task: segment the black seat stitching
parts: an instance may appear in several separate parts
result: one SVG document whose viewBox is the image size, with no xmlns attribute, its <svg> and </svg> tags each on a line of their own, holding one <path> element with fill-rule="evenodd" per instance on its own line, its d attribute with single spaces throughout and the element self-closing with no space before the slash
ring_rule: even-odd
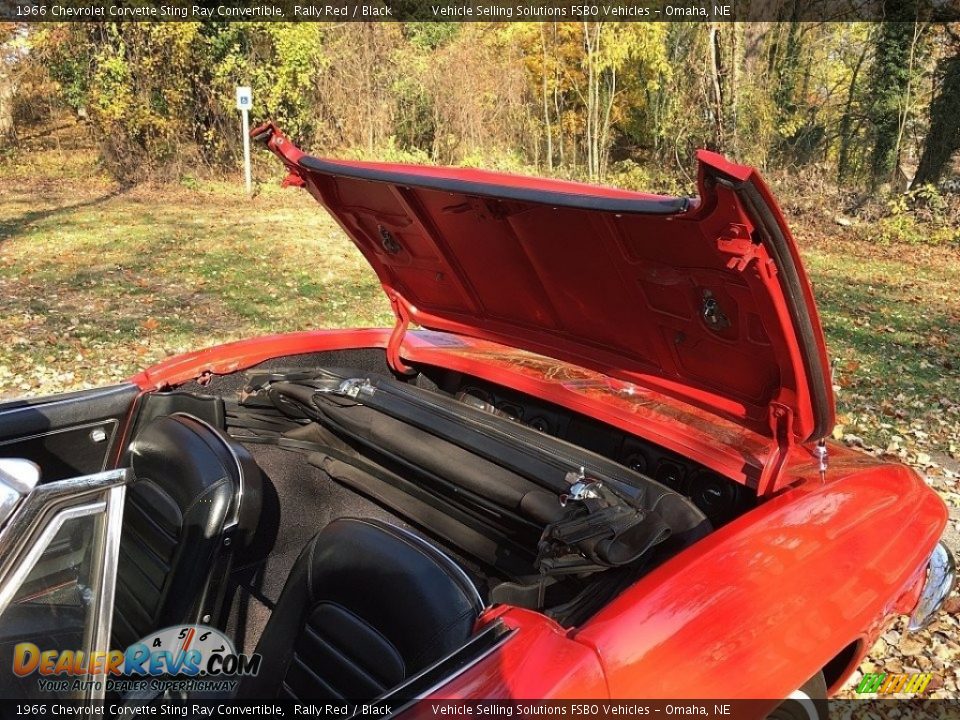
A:
<svg viewBox="0 0 960 720">
<path fill-rule="evenodd" d="M 115 587 L 117 591 L 122 590 L 124 594 L 131 602 L 131 606 L 134 610 L 138 610 L 145 617 L 147 622 L 152 624 L 155 610 L 148 610 L 129 588 L 129 583 L 123 579 L 122 575 L 118 575 Z"/>
<path fill-rule="evenodd" d="M 346 651 L 338 647 L 331 641 L 324 639 L 308 622 L 305 627 L 306 631 L 310 635 L 312 639 L 321 644 L 354 670 L 357 674 L 362 676 L 372 684 L 382 690 L 386 688 L 385 684 L 372 675 L 354 659 L 349 656 Z M 375 628 L 364 622 L 364 626 L 382 636 Z M 392 644 L 384 638 L 383 639 L 393 648 Z M 320 603 L 324 604 L 335 605 L 332 603 Z"/>
<path fill-rule="evenodd" d="M 160 534 L 169 540 L 173 546 L 179 541 L 179 535 L 175 535 L 171 533 L 165 528 L 158 524 L 146 508 L 142 506 L 135 493 L 129 493 L 128 498 L 129 506 L 137 511 L 147 522 L 152 527 Z M 180 529 L 182 529 L 182 517 L 180 523 Z"/>
<path fill-rule="evenodd" d="M 125 556 L 129 562 L 129 566 L 135 569 L 140 577 L 147 581 L 158 593 L 162 590 L 162 585 L 158 586 L 156 582 L 143 570 L 140 563 L 131 555 L 127 544 L 121 543 L 119 546 L 119 554 Z M 165 567 L 163 570 L 164 579 L 169 571 L 169 569 Z"/>
<path fill-rule="evenodd" d="M 292 658 L 298 665 L 306 671 L 308 675 L 332 695 L 339 699 L 346 697 L 329 683 L 322 678 L 305 662 L 300 657 L 298 653 L 294 650 Z"/>
</svg>

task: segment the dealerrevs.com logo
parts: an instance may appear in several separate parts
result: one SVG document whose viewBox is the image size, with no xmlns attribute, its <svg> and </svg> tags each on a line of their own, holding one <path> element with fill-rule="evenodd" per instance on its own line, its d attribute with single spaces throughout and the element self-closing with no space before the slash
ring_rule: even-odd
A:
<svg viewBox="0 0 960 720">
<path fill-rule="evenodd" d="M 202 625 L 171 626 L 147 636 L 123 650 L 89 652 L 67 649 L 42 649 L 32 642 L 20 643 L 14 648 L 13 671 L 19 678 L 37 674 L 39 690 L 53 692 L 74 691 L 90 689 L 124 692 L 143 689 L 199 691 L 234 690 L 241 676 L 253 676 L 259 672 L 262 658 L 259 654 L 247 655 L 237 653 L 230 639 L 214 628 Z M 106 678 L 106 688 L 100 687 L 104 674 Z"/>
</svg>

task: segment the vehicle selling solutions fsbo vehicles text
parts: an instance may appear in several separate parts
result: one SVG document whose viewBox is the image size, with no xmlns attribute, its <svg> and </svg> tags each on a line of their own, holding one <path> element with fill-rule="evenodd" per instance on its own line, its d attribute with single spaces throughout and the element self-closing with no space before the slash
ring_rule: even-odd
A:
<svg viewBox="0 0 960 720">
<path fill-rule="evenodd" d="M 536 716 L 595 717 L 615 715 L 627 717 L 646 717 L 654 714 L 707 716 L 711 714 L 706 705 L 692 704 L 667 704 L 661 707 L 654 707 L 645 704 L 625 702 L 619 703 L 594 703 L 540 704 L 528 702 L 475 704 L 455 702 L 440 702 L 429 705 L 433 716 L 496 716 L 511 717 Z M 731 704 L 715 704 L 712 708 L 712 716 L 727 716 L 732 714 Z"/>
<path fill-rule="evenodd" d="M 717 18 L 732 17 L 732 5 L 714 5 L 711 12 L 705 7 L 697 5 L 666 5 L 661 8 L 633 6 L 586 4 L 567 7 L 559 7 L 546 3 L 539 5 L 530 5 L 520 4 L 513 6 L 504 4 L 474 5 L 442 4 L 438 3 L 430 6 L 433 17 L 440 20 L 459 19 L 521 18 L 534 19 L 564 19 L 575 20 L 592 18 L 618 20 L 665 17 L 713 17 Z"/>
</svg>

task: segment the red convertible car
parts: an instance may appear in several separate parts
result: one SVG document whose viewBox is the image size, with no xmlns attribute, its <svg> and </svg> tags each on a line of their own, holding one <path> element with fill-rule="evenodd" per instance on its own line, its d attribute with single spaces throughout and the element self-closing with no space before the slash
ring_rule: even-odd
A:
<svg viewBox="0 0 960 720">
<path fill-rule="evenodd" d="M 216 651 L 234 698 L 370 699 L 401 711 L 411 699 L 759 698 L 822 697 L 840 687 L 882 631 L 901 613 L 918 629 L 937 611 L 954 583 L 953 560 L 940 541 L 947 508 L 914 471 L 833 444 L 834 404 L 828 358 L 811 288 L 783 216 L 756 171 L 701 151 L 698 198 L 678 198 L 471 170 L 326 160 L 306 155 L 269 123 L 253 132 L 287 167 L 286 185 L 305 188 L 336 219 L 376 272 L 396 314 L 393 328 L 305 332 L 256 338 L 172 358 L 114 387 L 0 405 L 0 696 L 34 698 L 123 696 L 127 682 L 144 675 L 216 677 L 209 663 L 195 676 L 175 662 Z"/>
</svg>

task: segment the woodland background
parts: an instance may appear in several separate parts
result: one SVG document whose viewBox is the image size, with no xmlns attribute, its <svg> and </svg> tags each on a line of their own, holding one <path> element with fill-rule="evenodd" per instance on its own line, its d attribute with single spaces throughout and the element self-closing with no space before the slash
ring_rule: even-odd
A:
<svg viewBox="0 0 960 720">
<path fill-rule="evenodd" d="M 571 178 L 676 194 L 694 193 L 695 149 L 709 147 L 762 170 L 782 205 L 810 275 L 827 338 L 838 406 L 835 440 L 918 469 L 951 509 L 946 541 L 960 552 L 960 240 L 960 27 L 918 21 L 910 3 L 885 2 L 885 23 L 704 23 L 322 24 L 168 23 L 0 24 L 0 399 L 115 383 L 167 356 L 254 335 L 324 327 L 389 326 L 393 317 L 374 276 L 350 241 L 305 193 L 278 189 L 282 168 L 265 152 L 254 153 L 257 190 L 251 199 L 242 192 L 236 85 L 253 85 L 255 122 L 272 118 L 306 150 L 316 155 L 464 165 Z M 904 633 L 904 618 L 880 639 L 843 693 L 850 697 L 862 672 L 933 672 L 928 697 L 960 697 L 960 598 L 952 598 L 948 613 L 919 635 Z"/>
<path fill-rule="evenodd" d="M 960 27 L 917 21 L 910 4 L 887 0 L 886 23 L 601 23 L 337 23 L 94 23 L 0 26 L 0 134 L 9 140 L 59 108 L 70 108 L 96 138 L 104 167 L 123 182 L 177 178 L 236 167 L 240 149 L 232 89 L 239 84 L 253 85 L 255 119 L 273 119 L 303 145 L 319 153 L 529 171 L 668 192 L 692 192 L 692 153 L 700 146 L 718 150 L 764 170 L 804 174 L 856 200 L 897 198 L 883 213 L 898 216 L 921 207 L 927 221 L 943 214 L 950 202 L 936 186 L 954 175 L 950 160 L 960 146 Z M 956 232 L 945 228 L 925 240 L 958 242 Z"/>
</svg>

